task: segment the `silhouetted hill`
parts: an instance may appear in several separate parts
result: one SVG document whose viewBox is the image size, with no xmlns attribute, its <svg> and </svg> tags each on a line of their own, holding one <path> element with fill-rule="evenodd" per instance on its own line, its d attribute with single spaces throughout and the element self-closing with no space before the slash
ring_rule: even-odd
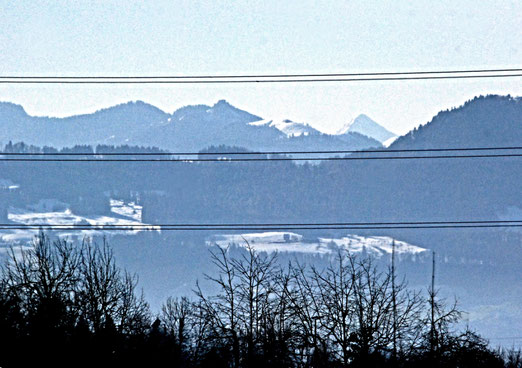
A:
<svg viewBox="0 0 522 368">
<path fill-rule="evenodd" d="M 398 139 L 389 147 L 394 149 L 413 148 L 466 147 L 479 147 L 520 146 L 522 141 L 522 98 L 517 97 L 490 95 L 477 97 L 456 108 L 438 113 L 430 122 L 411 131 Z"/>
<path fill-rule="evenodd" d="M 125 144 L 129 133 L 138 130 L 143 130 L 167 120 L 169 115 L 154 107 L 141 101 L 136 101 L 123 104 L 97 111 L 93 113 L 62 118 L 44 117 L 35 117 L 25 114 L 22 107 L 6 103 L 0 103 L 0 141 L 5 143 L 9 141 L 23 141 L 30 144 L 61 147 L 85 144 L 110 144 L 116 142 L 120 144 Z"/>
</svg>

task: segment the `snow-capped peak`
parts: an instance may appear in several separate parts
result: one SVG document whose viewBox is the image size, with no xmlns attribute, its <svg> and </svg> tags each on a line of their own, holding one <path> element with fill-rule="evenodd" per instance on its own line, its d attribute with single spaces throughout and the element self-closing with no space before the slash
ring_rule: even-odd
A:
<svg viewBox="0 0 522 368">
<path fill-rule="evenodd" d="M 277 129 L 283 133 L 288 137 L 294 136 L 295 137 L 303 135 L 305 136 L 319 133 L 319 131 L 313 128 L 309 125 L 305 123 L 294 122 L 288 119 L 265 119 L 249 123 L 249 125 L 254 126 L 267 126 L 272 127 Z"/>
<path fill-rule="evenodd" d="M 353 132 L 365 135 L 378 141 L 383 143 L 397 136 L 383 127 L 367 116 L 368 115 L 361 114 L 354 119 L 349 123 L 342 127 L 336 134 L 340 135 L 348 133 Z"/>
</svg>

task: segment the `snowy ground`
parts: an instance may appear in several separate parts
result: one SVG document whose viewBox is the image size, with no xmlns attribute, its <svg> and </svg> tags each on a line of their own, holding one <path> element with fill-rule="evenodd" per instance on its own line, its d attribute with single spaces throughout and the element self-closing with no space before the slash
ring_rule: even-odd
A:
<svg viewBox="0 0 522 368">
<path fill-rule="evenodd" d="M 207 245 L 215 244 L 224 247 L 233 244 L 246 247 L 247 243 L 257 250 L 264 252 L 285 252 L 315 254 L 328 254 L 335 253 L 340 247 L 355 253 L 365 252 L 378 257 L 392 253 L 392 242 L 395 241 L 396 254 L 413 255 L 424 253 L 426 249 L 397 240 L 390 237 L 376 236 L 367 237 L 351 234 L 338 238 L 318 238 L 314 240 L 305 240 L 303 236 L 294 232 L 261 232 L 259 233 L 230 234 L 216 235 L 207 241 Z M 130 226 L 129 231 L 117 231 L 89 229 L 85 230 L 66 229 L 57 233 L 61 237 L 71 237 L 80 238 L 93 236 L 118 234 L 133 235 L 146 229 L 142 227 L 131 228 L 133 225 L 140 226 L 147 225 L 142 222 L 142 207 L 133 202 L 127 203 L 121 200 L 111 199 L 110 203 L 113 216 L 84 216 L 75 214 L 67 208 L 67 204 L 51 200 L 43 200 L 36 204 L 25 209 L 9 207 L 8 220 L 15 224 L 32 225 L 59 225 L 63 226 L 74 225 L 97 226 L 101 225 Z M 0 244 L 25 244 L 34 238 L 39 230 L 13 230 L 0 230 Z M 151 224 L 147 229 L 160 230 Z"/>
<path fill-rule="evenodd" d="M 127 204 L 122 201 L 116 200 L 111 200 L 111 212 L 115 213 L 119 217 L 105 216 L 82 216 L 72 213 L 70 209 L 66 209 L 57 211 L 42 211 L 42 203 L 33 206 L 29 209 L 9 208 L 8 215 L 8 220 L 15 224 L 28 225 L 84 225 L 88 226 L 107 225 L 125 226 L 144 225 L 141 219 L 142 207 L 131 202 Z M 9 244 L 22 244 L 33 239 L 39 230 L 14 230 L 0 230 L 0 243 Z M 144 230 L 141 226 L 140 228 L 132 228 L 127 231 L 121 231 L 79 230 L 67 229 L 59 232 L 59 236 L 64 237 L 77 237 L 82 238 L 86 236 L 91 236 L 107 234 L 123 234 L 132 235 Z M 147 229 L 155 229 L 152 225 Z"/>
<path fill-rule="evenodd" d="M 135 202 L 126 203 L 120 200 L 110 199 L 111 212 L 118 214 L 118 215 L 128 217 L 141 222 L 142 218 L 142 207 L 134 203 Z"/>
<path fill-rule="evenodd" d="M 214 236 L 211 240 L 207 241 L 207 245 L 211 245 L 215 244 L 222 247 L 234 244 L 240 246 L 246 247 L 247 243 L 258 251 L 269 252 L 287 252 L 321 254 L 327 254 L 335 252 L 338 248 L 343 248 L 355 253 L 365 252 L 378 257 L 392 253 L 392 242 L 395 241 L 395 250 L 397 255 L 415 255 L 423 253 L 428 250 L 402 241 L 392 239 L 391 237 L 377 236 L 367 237 L 355 235 L 348 235 L 341 238 L 318 238 L 317 241 L 303 241 L 303 236 L 299 234 L 291 232 L 264 232 L 262 233 L 232 234 Z"/>
</svg>

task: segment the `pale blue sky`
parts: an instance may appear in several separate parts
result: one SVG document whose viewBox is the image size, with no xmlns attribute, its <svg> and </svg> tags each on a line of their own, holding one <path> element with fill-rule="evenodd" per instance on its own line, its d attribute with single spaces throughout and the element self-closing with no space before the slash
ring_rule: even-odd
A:
<svg viewBox="0 0 522 368">
<path fill-rule="evenodd" d="M 330 1 L 292 0 L 234 1 L 113 1 L 109 0 L 89 1 L 0 1 L 0 75 L 154 75 L 272 73 L 304 73 L 363 72 L 522 67 L 522 1 L 437 1 L 427 0 L 405 1 Z M 396 82 L 262 85 L 132 86 L 0 86 L 0 100 L 22 104 L 30 114 L 61 116 L 91 111 L 125 101 L 141 99 L 170 112 L 184 105 L 201 103 L 212 104 L 222 98 L 239 107 L 267 118 L 284 117 L 308 123 L 325 131 L 334 131 L 360 113 L 365 113 L 391 130 L 402 134 L 414 126 L 426 122 L 438 111 L 461 103 L 477 94 L 493 93 L 522 95 L 522 78 L 506 79 Z"/>
</svg>

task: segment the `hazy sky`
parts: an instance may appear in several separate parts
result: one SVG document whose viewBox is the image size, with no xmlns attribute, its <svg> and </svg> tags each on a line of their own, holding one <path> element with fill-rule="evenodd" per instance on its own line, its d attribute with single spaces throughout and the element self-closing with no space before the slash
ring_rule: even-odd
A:
<svg viewBox="0 0 522 368">
<path fill-rule="evenodd" d="M 177 1 L 173 0 L 133 1 L 100 0 L 96 1 L 16 1 L 0 0 L 0 75 L 170 75 L 203 74 L 365 72 L 522 67 L 522 1 L 475 0 L 355 1 L 270 0 L 256 1 Z M 335 131 L 360 113 L 365 113 L 386 127 L 398 133 L 404 133 L 414 126 L 426 122 L 440 110 L 460 104 L 476 95 L 492 93 L 522 95 L 521 77 L 508 79 L 350 83 L 233 85 L 106 86 L 66 86 L 0 85 L 0 100 L 22 104 L 30 114 L 60 116 L 91 111 L 130 100 L 143 100 L 170 112 L 184 105 L 201 103 L 212 104 L 221 99 L 266 118 L 283 117 L 307 123 L 326 131 Z"/>
</svg>

